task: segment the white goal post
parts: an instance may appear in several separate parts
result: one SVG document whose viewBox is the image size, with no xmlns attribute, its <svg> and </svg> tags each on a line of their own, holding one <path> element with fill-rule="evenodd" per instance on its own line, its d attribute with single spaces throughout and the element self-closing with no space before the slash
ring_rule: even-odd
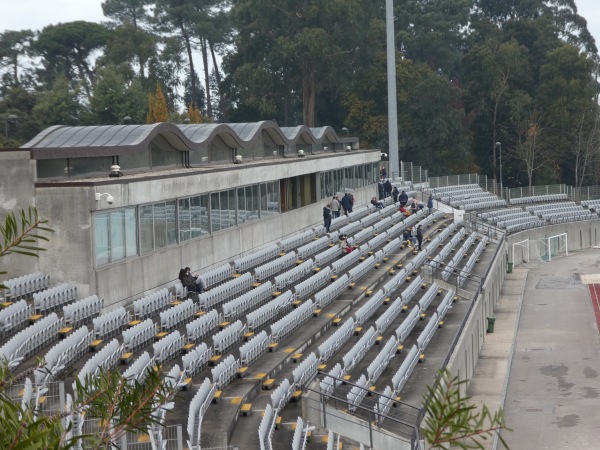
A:
<svg viewBox="0 0 600 450">
<path fill-rule="evenodd" d="M 549 262 L 551 261 L 553 256 L 564 254 L 566 256 L 568 256 L 568 238 L 567 233 L 560 234 L 541 239 L 539 241 L 540 249 L 540 253 L 541 257 Z"/>
<path fill-rule="evenodd" d="M 511 262 L 515 265 L 522 263 L 530 263 L 530 243 L 528 239 L 522 241 L 518 242 L 512 244 L 512 257 Z M 518 264 L 515 258 L 515 256 L 520 257 Z M 515 249 L 517 250 L 515 253 Z"/>
</svg>

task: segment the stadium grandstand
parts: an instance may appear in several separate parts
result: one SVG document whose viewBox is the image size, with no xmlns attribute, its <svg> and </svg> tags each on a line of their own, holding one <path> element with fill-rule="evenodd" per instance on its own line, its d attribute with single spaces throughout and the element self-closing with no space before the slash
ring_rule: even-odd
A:
<svg viewBox="0 0 600 450">
<path fill-rule="evenodd" d="M 378 207 L 368 202 L 377 192 L 383 153 L 376 149 L 362 149 L 357 138 L 337 135 L 332 128 L 280 128 L 273 121 L 244 124 L 156 125 L 89 127 L 50 127 L 21 148 L 0 151 L 2 184 L 3 207 L 35 205 L 56 231 L 38 260 L 6 256 L 10 272 L 0 311 L 0 353 L 14 374 L 36 368 L 13 393 L 15 401 L 32 403 L 43 415 L 63 411 L 74 380 L 103 368 L 120 371 L 129 379 L 139 380 L 155 368 L 181 391 L 172 410 L 159 412 L 159 421 L 144 433 L 128 434 L 118 444 L 120 449 L 238 449 L 249 450 L 371 448 L 420 449 L 424 394 L 442 367 L 466 380 L 472 378 L 507 271 L 533 260 L 548 261 L 567 252 L 598 246 L 598 200 L 566 186 L 548 186 L 497 193 L 494 183 L 477 174 L 428 177 L 427 171 L 406 161 L 392 184 L 423 206 L 431 196 L 434 204 L 404 215 L 390 196 Z M 355 198 L 352 211 L 333 219 L 328 233 L 323 225 L 322 209 L 333 197 L 347 194 Z M 186 265 L 205 281 L 206 292 L 189 293 L 176 277 Z M 81 414 L 73 419 L 75 434 L 93 432 L 95 419 Z M 405 238 L 404 231 L 423 229 L 421 251 Z M 342 239 L 354 250 L 346 254 L 342 248 Z"/>
</svg>

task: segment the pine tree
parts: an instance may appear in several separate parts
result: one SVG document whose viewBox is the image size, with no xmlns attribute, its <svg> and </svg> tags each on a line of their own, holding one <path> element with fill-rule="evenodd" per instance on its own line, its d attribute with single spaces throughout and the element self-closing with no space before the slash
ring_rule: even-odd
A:
<svg viewBox="0 0 600 450">
<path fill-rule="evenodd" d="M 187 116 L 191 124 L 198 124 L 203 123 L 203 119 L 200 110 L 191 103 L 188 106 Z"/>
<path fill-rule="evenodd" d="M 155 123 L 164 122 L 168 122 L 168 112 L 166 100 L 159 83 L 157 83 L 156 88 L 155 94 L 149 93 L 148 99 L 149 109 L 146 122 L 150 124 Z"/>
</svg>

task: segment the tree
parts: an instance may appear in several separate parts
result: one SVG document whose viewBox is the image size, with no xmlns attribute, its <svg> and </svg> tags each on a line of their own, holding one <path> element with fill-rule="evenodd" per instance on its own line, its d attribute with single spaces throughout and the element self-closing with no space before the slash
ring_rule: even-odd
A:
<svg viewBox="0 0 600 450">
<path fill-rule="evenodd" d="M 353 64 L 363 64 L 357 56 L 364 44 L 364 38 L 355 30 L 366 30 L 374 11 L 382 12 L 382 6 L 373 6 L 373 2 L 358 0 L 336 0 L 325 2 L 316 0 L 302 1 L 240 0 L 234 4 L 231 13 L 232 25 L 236 30 L 234 43 L 236 51 L 228 55 L 226 63 L 233 82 L 232 102 L 249 104 L 265 118 L 273 118 L 275 111 L 278 119 L 287 117 L 286 113 L 290 98 L 301 95 L 303 124 L 311 127 L 315 126 L 316 98 L 328 88 L 334 89 L 340 81 L 338 77 L 352 76 Z M 370 53 L 374 49 L 366 47 Z"/>
<path fill-rule="evenodd" d="M 63 76 L 59 76 L 54 81 L 51 89 L 41 93 L 36 104 L 33 109 L 33 114 L 44 126 L 59 125 L 65 125 L 76 126 L 81 124 L 82 116 L 87 112 L 85 107 L 81 103 L 79 99 L 81 94 L 78 87 L 72 90 L 67 79 Z"/>
<path fill-rule="evenodd" d="M 127 80 L 115 66 L 107 66 L 100 70 L 94 85 L 94 93 L 90 103 L 91 111 L 94 123 L 101 124 L 119 124 L 126 115 L 132 118 L 132 123 L 145 123 L 148 110 L 148 97 L 145 93 L 142 87 L 142 81 L 136 78 L 132 80 Z"/>
<path fill-rule="evenodd" d="M 452 376 L 448 370 L 440 370 L 435 385 L 427 387 L 427 392 L 424 396 L 424 402 L 426 414 L 421 431 L 428 445 L 427 449 L 446 449 L 458 447 L 462 449 L 485 449 L 480 439 L 484 439 L 503 429 L 510 431 L 506 426 L 502 409 L 492 414 L 485 404 L 480 412 L 476 411 L 476 405 L 468 405 L 469 397 L 460 393 L 467 381 Z M 508 449 L 507 444 L 499 433 L 500 442 Z"/>
<path fill-rule="evenodd" d="M 590 121 L 584 113 L 581 118 L 579 129 L 576 140 L 576 145 L 574 149 L 575 159 L 574 165 L 575 185 L 579 189 L 590 175 L 594 174 L 594 167 L 600 163 L 600 121 L 599 110 L 587 115 L 592 115 L 592 126 L 588 125 Z"/>
<path fill-rule="evenodd" d="M 528 106 L 514 119 L 514 129 L 516 137 L 515 144 L 509 154 L 516 159 L 524 164 L 528 179 L 528 187 L 533 186 L 533 176 L 535 171 L 547 165 L 552 159 L 552 151 L 548 144 L 546 128 L 543 114 L 536 107 Z"/>
<path fill-rule="evenodd" d="M 20 31 L 6 31 L 0 34 L 0 68 L 7 67 L 10 69 L 11 77 L 11 83 L 14 87 L 19 84 L 19 59 L 27 55 L 30 49 L 30 46 L 33 39 L 33 32 L 30 30 L 22 30 Z"/>
<path fill-rule="evenodd" d="M 168 122 L 168 111 L 165 97 L 159 84 L 157 82 L 155 94 L 149 93 L 148 96 L 148 112 L 146 120 L 147 123 L 151 123 Z"/>
<path fill-rule="evenodd" d="M 146 11 L 145 7 L 151 3 L 149 0 L 107 0 L 102 3 L 102 7 L 104 15 L 112 19 L 117 26 L 114 33 L 113 45 L 109 45 L 107 52 L 114 54 L 121 53 L 125 50 L 128 60 L 135 57 L 139 66 L 139 76 L 141 80 L 145 78 L 145 68 L 149 59 L 156 50 L 155 37 L 143 29 L 143 26 L 149 23 L 150 19 Z"/>
<path fill-rule="evenodd" d="M 188 118 L 190 123 L 193 124 L 198 124 L 203 123 L 202 116 L 200 111 L 197 107 L 196 109 L 191 103 L 188 105 L 187 118 Z"/>
<path fill-rule="evenodd" d="M 62 73 L 67 79 L 78 77 L 90 100 L 91 96 L 91 90 L 95 77 L 95 68 L 92 61 L 93 54 L 106 46 L 111 32 L 105 26 L 92 22 L 76 21 L 46 27 L 39 33 L 37 42 L 35 43 L 34 48 L 42 58 L 43 68 L 39 73 L 47 84 L 51 85 L 55 77 Z"/>
<path fill-rule="evenodd" d="M 189 72 L 191 83 L 192 103 L 198 107 L 198 100 L 196 97 L 196 72 L 194 67 L 193 52 L 194 45 L 193 40 L 193 29 L 198 18 L 198 13 L 196 7 L 196 2 L 191 0 L 160 0 L 156 2 L 155 15 L 155 20 L 161 25 L 165 31 L 172 33 L 177 33 L 183 40 L 188 59 Z"/>
</svg>

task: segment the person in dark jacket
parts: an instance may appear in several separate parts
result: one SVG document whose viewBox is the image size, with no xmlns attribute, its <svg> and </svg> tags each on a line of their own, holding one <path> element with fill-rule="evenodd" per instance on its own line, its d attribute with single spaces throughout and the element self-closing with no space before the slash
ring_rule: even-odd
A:
<svg viewBox="0 0 600 450">
<path fill-rule="evenodd" d="M 388 178 L 384 183 L 385 196 L 386 198 L 391 196 L 392 194 L 393 187 L 391 182 Z"/>
<path fill-rule="evenodd" d="M 382 166 L 380 170 L 380 179 L 384 179 L 387 178 L 387 171 L 385 166 Z"/>
<path fill-rule="evenodd" d="M 406 204 L 408 200 L 408 196 L 404 190 L 403 189 L 398 198 L 398 199 L 400 202 L 401 206 L 406 206 Z"/>
<path fill-rule="evenodd" d="M 419 224 L 417 227 L 416 236 L 418 244 L 418 250 L 421 251 L 422 249 L 423 233 L 422 226 Z"/>
<path fill-rule="evenodd" d="M 342 206 L 346 215 L 347 216 L 349 215 L 348 214 L 352 212 L 353 203 L 353 199 L 349 193 L 347 193 L 342 197 L 341 204 Z"/>
<path fill-rule="evenodd" d="M 326 229 L 326 232 L 329 233 L 332 219 L 332 212 L 329 204 L 326 204 L 324 208 L 323 209 L 323 213 L 324 225 Z"/>
<path fill-rule="evenodd" d="M 179 279 L 188 292 L 194 292 L 201 293 L 205 291 L 206 287 L 204 280 L 200 277 L 191 275 L 191 270 L 188 266 L 184 269 L 181 269 L 179 273 Z"/>
<path fill-rule="evenodd" d="M 434 195 L 430 194 L 427 204 L 427 206 L 429 210 L 429 214 L 431 214 L 433 209 L 433 196 Z"/>
<path fill-rule="evenodd" d="M 378 194 L 379 200 L 383 200 L 385 197 L 385 186 L 383 181 L 382 180 L 378 182 Z"/>
<path fill-rule="evenodd" d="M 399 193 L 400 193 L 397 187 L 395 186 L 394 186 L 391 194 L 392 194 L 393 199 L 394 203 L 397 203 L 398 201 Z"/>
</svg>

